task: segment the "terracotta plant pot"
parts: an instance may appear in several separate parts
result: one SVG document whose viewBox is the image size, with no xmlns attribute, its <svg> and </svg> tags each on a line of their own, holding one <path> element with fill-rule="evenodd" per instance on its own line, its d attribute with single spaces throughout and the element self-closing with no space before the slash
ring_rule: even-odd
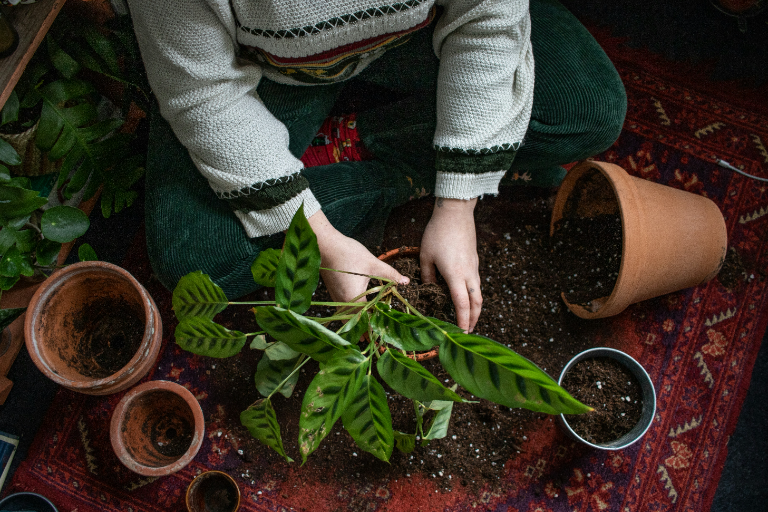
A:
<svg viewBox="0 0 768 512">
<path fill-rule="evenodd" d="M 195 457 L 203 441 L 205 428 L 203 414 L 199 404 L 191 392 L 181 385 L 167 381 L 150 381 L 139 385 L 129 391 L 120 401 L 116 407 L 111 418 L 110 435 L 113 450 L 123 464 L 131 470 L 141 475 L 156 477 L 168 475 L 178 471 L 184 467 Z"/>
<path fill-rule="evenodd" d="M 624 352 L 610 348 L 598 347 L 583 351 L 570 360 L 563 369 L 558 380 L 558 385 L 562 385 L 564 379 L 571 368 L 579 362 L 590 359 L 607 357 L 619 362 L 637 379 L 641 389 L 643 407 L 640 419 L 637 423 L 629 432 L 617 439 L 607 442 L 597 444 L 589 442 L 577 434 L 570 426 L 565 415 L 561 414 L 557 417 L 559 424 L 569 437 L 590 447 L 605 450 L 617 450 L 625 448 L 637 441 L 645 434 L 651 425 L 655 416 L 656 406 L 656 393 L 650 377 L 642 366 L 633 358 Z"/>
<path fill-rule="evenodd" d="M 136 279 L 124 269 L 106 262 L 91 261 L 73 264 L 54 273 L 35 292 L 28 307 L 24 327 L 27 349 L 34 363 L 48 378 L 69 389 L 90 395 L 107 395 L 126 389 L 140 380 L 154 365 L 162 343 L 162 322 L 153 299 Z"/>
<path fill-rule="evenodd" d="M 631 304 L 704 283 L 716 275 L 723 263 L 727 248 L 727 235 L 725 221 L 717 205 L 705 197 L 631 176 L 619 166 L 605 162 L 584 161 L 570 170 L 557 193 L 551 220 L 550 235 L 554 233 L 558 222 L 563 218 L 566 207 L 575 209 L 576 215 L 583 217 L 593 217 L 600 214 L 611 213 L 620 215 L 622 227 L 622 241 L 621 264 L 615 285 L 609 296 L 593 298 L 588 308 L 583 305 L 569 303 L 563 293 L 564 302 L 572 312 L 581 318 L 590 319 L 602 318 L 618 314 Z M 583 188 L 585 177 L 593 170 L 602 174 L 608 181 L 616 199 L 611 201 L 603 201 L 598 194 L 591 194 Z"/>
<path fill-rule="evenodd" d="M 418 257 L 420 251 L 420 247 L 402 247 L 388 251 L 377 258 L 390 264 L 397 259 L 407 257 Z M 409 357 L 417 361 L 429 360 L 438 356 L 438 348 L 436 347 L 429 351 L 420 353 L 408 354 Z M 378 349 L 382 353 L 387 349 L 383 346 Z"/>
<path fill-rule="evenodd" d="M 195 477 L 188 487 L 186 495 L 186 504 L 188 512 L 234 512 L 239 509 L 241 494 L 236 482 L 229 474 L 219 471 L 206 471 Z"/>
</svg>

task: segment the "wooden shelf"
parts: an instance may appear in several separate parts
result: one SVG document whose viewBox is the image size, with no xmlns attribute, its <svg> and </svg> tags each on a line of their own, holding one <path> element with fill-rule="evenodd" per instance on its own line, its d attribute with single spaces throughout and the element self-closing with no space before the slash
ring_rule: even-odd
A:
<svg viewBox="0 0 768 512">
<path fill-rule="evenodd" d="M 19 35 L 19 43 L 17 49 L 10 56 L 0 59 L 0 109 L 4 105 L 14 88 L 29 61 L 34 54 L 64 4 L 66 0 L 39 0 L 32 4 L 21 4 L 4 10 Z"/>
</svg>

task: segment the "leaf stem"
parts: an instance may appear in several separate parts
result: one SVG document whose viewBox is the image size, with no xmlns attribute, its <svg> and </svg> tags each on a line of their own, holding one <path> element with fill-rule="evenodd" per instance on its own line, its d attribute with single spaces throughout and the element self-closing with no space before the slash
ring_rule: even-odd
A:
<svg viewBox="0 0 768 512">
<path fill-rule="evenodd" d="M 268 401 L 276 392 L 278 392 L 287 381 L 302 367 L 309 361 L 312 360 L 304 354 L 302 354 L 293 370 L 267 397 Z"/>
</svg>

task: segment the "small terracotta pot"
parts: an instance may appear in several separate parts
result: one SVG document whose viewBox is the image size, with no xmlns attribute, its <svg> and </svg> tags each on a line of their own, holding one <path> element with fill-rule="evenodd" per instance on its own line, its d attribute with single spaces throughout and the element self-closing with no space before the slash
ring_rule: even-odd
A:
<svg viewBox="0 0 768 512">
<path fill-rule="evenodd" d="M 203 442 L 205 428 L 202 410 L 198 402 L 188 389 L 178 384 L 167 381 L 150 381 L 139 385 L 129 391 L 119 402 L 112 415 L 110 427 L 110 436 L 113 449 L 122 463 L 131 470 L 141 475 L 157 477 L 171 474 L 183 468 L 195 457 Z"/>
<path fill-rule="evenodd" d="M 568 362 L 562 371 L 558 380 L 558 385 L 561 385 L 568 371 L 579 362 L 588 359 L 607 357 L 617 361 L 630 371 L 637 380 L 640 385 L 643 403 L 643 408 L 640 419 L 630 432 L 613 441 L 597 444 L 592 443 L 579 436 L 570 426 L 567 421 L 566 416 L 562 414 L 558 415 L 558 422 L 567 435 L 573 439 L 593 448 L 605 450 L 617 450 L 625 448 L 637 441 L 645 434 L 650 427 L 655 416 L 656 406 L 656 395 L 652 380 L 640 363 L 626 353 L 615 349 L 603 347 L 597 347 L 580 352 Z"/>
<path fill-rule="evenodd" d="M 48 378 L 69 389 L 90 395 L 107 395 L 126 389 L 140 380 L 154 365 L 162 343 L 162 322 L 154 301 L 141 284 L 126 270 L 107 262 L 92 261 L 73 264 L 52 274 L 35 292 L 28 307 L 24 327 L 27 349 L 34 363 Z"/>
<path fill-rule="evenodd" d="M 390 264 L 397 259 L 405 257 L 418 257 L 420 251 L 420 247 L 401 247 L 389 251 L 379 256 L 378 259 Z M 411 358 L 417 361 L 429 360 L 438 356 L 438 348 L 436 347 L 431 350 L 426 352 L 411 354 L 406 354 Z M 384 353 L 387 349 L 382 345 L 379 349 L 380 353 Z"/>
<path fill-rule="evenodd" d="M 717 274 L 725 258 L 727 247 L 727 232 L 723 216 L 715 202 L 702 196 L 631 176 L 619 166 L 603 162 L 585 161 L 570 169 L 557 194 L 551 220 L 550 235 L 554 234 L 556 223 L 563 217 L 566 204 L 572 196 L 576 199 L 576 211 L 579 216 L 592 217 L 602 213 L 619 213 L 622 224 L 622 254 L 619 274 L 611 294 L 606 297 L 597 297 L 592 300 L 590 310 L 579 304 L 570 304 L 563 293 L 563 299 L 570 310 L 579 317 L 587 319 L 602 318 L 618 314 L 631 304 L 704 283 Z M 607 203 L 594 196 L 577 189 L 580 178 L 593 169 L 607 178 L 615 195 L 616 202 Z"/>
<path fill-rule="evenodd" d="M 195 477 L 188 487 L 186 495 L 186 504 L 188 512 L 234 512 L 239 509 L 241 494 L 236 482 L 229 474 L 219 471 L 206 471 Z"/>
</svg>

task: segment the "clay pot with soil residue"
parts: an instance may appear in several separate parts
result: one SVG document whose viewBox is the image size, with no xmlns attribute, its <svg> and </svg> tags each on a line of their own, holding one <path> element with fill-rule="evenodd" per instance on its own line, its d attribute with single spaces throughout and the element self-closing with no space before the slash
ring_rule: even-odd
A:
<svg viewBox="0 0 768 512">
<path fill-rule="evenodd" d="M 187 465 L 195 456 L 199 450 L 204 438 L 204 419 L 200 405 L 190 391 L 178 384 L 167 381 L 149 381 L 133 388 L 121 399 L 113 412 L 110 427 L 110 436 L 113 449 L 122 463 L 132 471 L 145 476 L 159 477 L 175 473 Z"/>
<path fill-rule="evenodd" d="M 106 262 L 90 261 L 73 264 L 54 273 L 35 292 L 28 307 L 24 329 L 28 351 L 34 363 L 50 379 L 71 390 L 93 395 L 107 395 L 126 389 L 140 380 L 154 365 L 162 343 L 162 325 L 157 306 L 144 288 L 130 273 L 115 265 Z"/>
<path fill-rule="evenodd" d="M 188 512 L 235 512 L 239 509 L 241 494 L 236 482 L 229 474 L 219 471 L 206 471 L 195 477 L 188 487 L 186 495 L 186 504 Z"/>
<path fill-rule="evenodd" d="M 584 161 L 570 170 L 558 191 L 551 219 L 550 234 L 554 238 L 563 235 L 565 221 L 574 223 L 613 218 L 617 221 L 614 241 L 617 247 L 612 263 L 617 266 L 606 277 L 607 286 L 604 291 L 595 290 L 594 296 L 577 298 L 570 293 L 563 292 L 563 300 L 573 313 L 584 319 L 596 319 L 618 314 L 631 304 L 704 283 L 714 277 L 722 266 L 727 248 L 727 235 L 725 221 L 719 208 L 712 200 L 699 195 L 631 176 L 619 166 L 605 162 Z M 589 247 L 595 244 L 583 232 L 570 237 Z M 571 255 L 573 260 L 587 256 Z M 568 254 L 564 253 L 560 259 L 567 260 Z M 589 276 L 595 283 L 601 279 Z M 588 257 L 601 256 L 594 253 Z"/>
</svg>

